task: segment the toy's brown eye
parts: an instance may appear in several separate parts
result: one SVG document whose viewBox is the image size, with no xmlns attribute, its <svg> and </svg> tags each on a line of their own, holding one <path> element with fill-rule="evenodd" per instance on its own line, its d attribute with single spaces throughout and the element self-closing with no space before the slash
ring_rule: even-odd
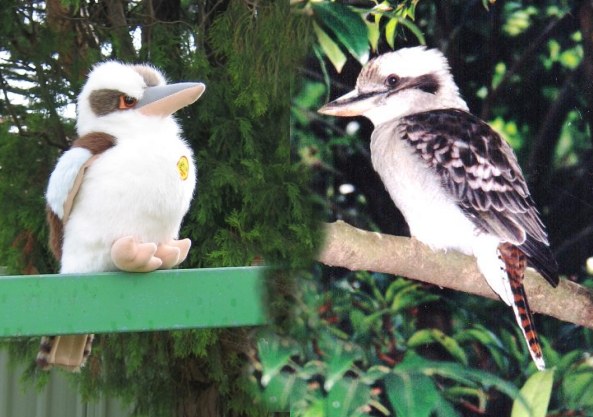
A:
<svg viewBox="0 0 593 417">
<path fill-rule="evenodd" d="M 394 87 L 398 84 L 400 79 L 397 75 L 393 74 L 390 74 L 385 80 L 385 85 L 389 87 Z"/>
<path fill-rule="evenodd" d="M 132 108 L 136 105 L 138 100 L 136 98 L 122 94 L 122 95 L 119 96 L 119 103 L 118 108 L 123 110 Z"/>
</svg>

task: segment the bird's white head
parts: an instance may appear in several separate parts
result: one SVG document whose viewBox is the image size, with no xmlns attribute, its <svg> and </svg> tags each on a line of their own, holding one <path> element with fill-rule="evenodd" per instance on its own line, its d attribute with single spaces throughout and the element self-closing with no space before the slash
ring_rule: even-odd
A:
<svg viewBox="0 0 593 417">
<path fill-rule="evenodd" d="M 467 110 L 467 105 L 461 97 L 451 74 L 447 60 L 440 51 L 423 47 L 403 48 L 403 49 L 381 55 L 368 62 L 362 69 L 358 77 L 355 89 L 349 93 L 327 104 L 320 109 L 319 113 L 337 116 L 354 116 L 363 115 L 372 121 L 375 126 L 406 115 L 435 109 L 452 108 Z"/>
<path fill-rule="evenodd" d="M 130 65 L 115 61 L 106 61 L 95 66 L 91 72 L 78 98 L 77 132 L 80 136 L 96 131 L 108 133 L 117 136 L 125 135 L 125 129 L 135 129 L 146 124 L 150 124 L 150 120 L 168 118 L 176 111 L 196 101 L 205 90 L 205 85 L 201 83 L 189 83 L 167 84 L 166 79 L 160 71 L 149 65 Z"/>
</svg>

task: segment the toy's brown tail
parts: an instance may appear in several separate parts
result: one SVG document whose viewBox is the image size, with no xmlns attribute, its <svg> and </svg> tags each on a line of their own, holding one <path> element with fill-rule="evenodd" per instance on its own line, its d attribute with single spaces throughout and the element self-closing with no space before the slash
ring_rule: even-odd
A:
<svg viewBox="0 0 593 417">
<path fill-rule="evenodd" d="M 88 335 L 47 336 L 42 337 L 39 351 L 36 360 L 37 365 L 43 370 L 48 370 L 53 366 L 57 366 L 67 370 L 75 372 L 80 371 L 81 366 L 84 366 L 91 352 L 94 335 Z"/>
</svg>

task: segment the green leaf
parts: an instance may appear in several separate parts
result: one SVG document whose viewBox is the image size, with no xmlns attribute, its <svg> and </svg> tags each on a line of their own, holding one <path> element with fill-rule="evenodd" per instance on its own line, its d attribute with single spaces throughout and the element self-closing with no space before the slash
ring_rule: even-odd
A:
<svg viewBox="0 0 593 417">
<path fill-rule="evenodd" d="M 432 380 L 425 375 L 413 373 L 399 372 L 397 370 L 385 377 L 386 390 L 388 398 L 398 417 L 429 417 L 433 410 L 439 406 L 442 400 Z"/>
<path fill-rule="evenodd" d="M 298 353 L 298 347 L 288 344 L 287 342 L 281 341 L 276 337 L 271 336 L 269 337 L 262 337 L 257 341 L 258 350 L 263 370 L 263 374 L 261 380 L 262 385 L 266 386 L 271 379 L 290 361 L 290 357 Z"/>
<path fill-rule="evenodd" d="M 459 417 L 459 415 L 455 409 L 448 401 L 443 400 L 439 403 L 439 407 L 437 407 L 435 411 L 437 417 Z"/>
<path fill-rule="evenodd" d="M 499 369 L 505 369 L 508 362 L 503 344 L 497 336 L 482 326 L 475 326 L 475 328 L 465 330 L 456 334 L 455 338 L 459 343 L 468 342 L 474 342 L 476 341 L 486 348 Z"/>
<path fill-rule="evenodd" d="M 385 293 L 385 299 L 387 303 L 392 303 L 394 297 L 401 289 L 406 287 L 413 283 L 411 281 L 401 278 L 397 278 L 391 282 L 388 287 Z"/>
<path fill-rule="evenodd" d="M 583 351 L 579 350 L 575 350 L 568 353 L 564 354 L 558 362 L 554 364 L 557 373 L 557 377 L 562 375 L 564 373 L 569 371 L 572 366 L 574 366 L 574 363 L 583 358 Z"/>
<path fill-rule="evenodd" d="M 370 385 L 374 383 L 378 380 L 383 378 L 386 375 L 390 373 L 390 368 L 382 365 L 374 365 L 367 369 L 360 377 L 362 382 L 366 384 Z"/>
<path fill-rule="evenodd" d="M 337 44 L 326 34 L 324 30 L 314 23 L 313 26 L 319 43 L 324 53 L 328 58 L 335 68 L 338 73 L 342 70 L 347 60 L 346 56 L 341 50 Z"/>
<path fill-rule="evenodd" d="M 414 24 L 411 20 L 405 19 L 399 19 L 399 22 L 411 31 L 416 37 L 418 41 L 421 45 L 426 45 L 426 41 L 424 35 L 416 24 Z"/>
<path fill-rule="evenodd" d="M 415 35 L 420 44 L 425 45 L 426 41 L 424 35 L 417 25 L 411 20 L 397 15 L 392 15 L 389 21 L 385 27 L 385 36 L 388 43 L 392 49 L 394 49 L 396 32 L 395 32 L 398 24 L 403 25 Z"/>
<path fill-rule="evenodd" d="M 416 347 L 427 344 L 433 343 L 437 343 L 447 350 L 449 354 L 463 364 L 467 366 L 468 362 L 467 356 L 456 340 L 450 337 L 438 329 L 422 329 L 413 334 L 409 339 L 407 343 L 409 347 Z"/>
<path fill-rule="evenodd" d="M 521 396 L 515 400 L 513 404 L 511 417 L 545 417 L 547 412 L 548 406 L 550 399 L 554 377 L 554 370 L 535 372 L 526 382 L 520 391 Z"/>
<path fill-rule="evenodd" d="M 368 35 L 368 39 L 372 49 L 372 51 L 376 51 L 378 48 L 378 43 L 380 36 L 380 32 L 379 25 L 378 21 L 369 22 L 365 20 L 365 24 L 367 25 Z"/>
<path fill-rule="evenodd" d="M 367 27 L 360 15 L 354 12 L 348 7 L 340 3 L 335 2 L 323 2 L 321 3 L 312 3 L 312 7 L 314 12 L 317 23 L 333 33 L 338 41 L 361 63 L 365 63 L 368 57 L 369 49 Z"/>
<path fill-rule="evenodd" d="M 318 360 L 311 360 L 306 363 L 298 370 L 297 375 L 300 378 L 305 380 L 312 379 L 316 375 L 321 375 L 325 374 L 326 363 Z"/>
<path fill-rule="evenodd" d="M 335 384 L 328 394 L 326 402 L 326 407 L 327 417 L 352 417 L 362 415 L 359 409 L 370 401 L 370 388 L 366 385 L 360 383 L 358 379 L 348 378 L 343 378 Z"/>
<path fill-rule="evenodd" d="M 559 57 L 559 60 L 561 64 L 569 69 L 573 70 L 577 68 L 582 60 L 582 56 L 577 49 L 573 49 L 562 52 Z"/>
<path fill-rule="evenodd" d="M 428 293 L 420 289 L 419 285 L 415 283 L 411 283 L 410 285 L 403 287 L 395 292 L 391 306 L 392 314 L 418 305 L 437 300 L 439 297 L 436 295 Z"/>
<path fill-rule="evenodd" d="M 456 363 L 434 361 L 425 359 L 413 351 L 408 351 L 405 356 L 404 360 L 398 365 L 396 369 L 403 372 L 409 372 L 413 371 L 422 373 L 429 376 L 439 375 L 439 376 L 459 382 L 467 386 L 475 386 L 478 384 L 486 388 L 493 387 L 512 398 L 516 398 L 519 394 L 519 390 L 511 383 L 489 373 L 483 371 L 472 369 Z"/>
<path fill-rule="evenodd" d="M 385 301 L 385 299 L 382 293 L 379 288 L 378 289 L 377 283 L 374 279 L 368 284 L 370 284 L 372 292 L 372 294 L 374 298 L 379 305 L 383 305 Z"/>
<path fill-rule="evenodd" d="M 398 18 L 395 18 L 395 17 L 390 19 L 385 28 L 385 35 L 388 45 L 393 49 L 394 49 L 395 39 L 395 30 L 397 26 L 398 22 Z"/>
<path fill-rule="evenodd" d="M 383 404 L 379 401 L 372 398 L 369 402 L 369 406 L 373 407 L 376 411 L 375 415 L 391 416 L 389 409 Z M 366 415 L 364 415 L 364 417 L 369 417 Z"/>
<path fill-rule="evenodd" d="M 385 310 L 380 310 L 368 315 L 366 315 L 358 310 L 353 310 L 350 314 L 350 316 L 354 333 L 353 337 L 357 340 L 361 338 L 366 340 L 370 335 L 373 331 L 373 329 L 378 329 L 381 325 L 381 317 L 389 311 Z"/>
<path fill-rule="evenodd" d="M 447 398 L 453 398 L 457 402 L 464 397 L 471 397 L 475 398 L 478 402 L 478 409 L 486 409 L 487 404 L 488 396 L 484 389 L 480 388 L 467 387 L 459 386 L 453 386 L 445 389 L 445 394 Z"/>
<path fill-rule="evenodd" d="M 566 374 L 562 383 L 562 389 L 565 405 L 576 409 L 585 408 L 593 412 L 593 395 L 590 394 L 593 392 L 593 367 L 586 363 L 579 366 L 572 372 Z"/>
<path fill-rule="evenodd" d="M 329 360 L 327 370 L 327 374 L 324 385 L 325 391 L 330 391 L 335 383 L 341 379 L 345 372 L 350 369 L 355 359 L 356 358 L 351 346 L 338 343 Z"/>
<path fill-rule="evenodd" d="M 325 401 L 322 399 L 316 399 L 307 407 L 302 415 L 304 417 L 325 417 L 326 415 L 324 411 Z M 294 413 L 298 416 L 301 415 L 297 409 Z M 292 411 L 291 414 L 292 416 Z"/>
<path fill-rule="evenodd" d="M 300 398 L 304 396 L 307 390 L 306 381 L 297 378 L 295 374 L 290 374 L 280 373 L 271 379 L 263 392 L 263 397 L 266 403 L 271 410 L 284 411 L 288 409 L 291 402 L 291 398 Z"/>
</svg>

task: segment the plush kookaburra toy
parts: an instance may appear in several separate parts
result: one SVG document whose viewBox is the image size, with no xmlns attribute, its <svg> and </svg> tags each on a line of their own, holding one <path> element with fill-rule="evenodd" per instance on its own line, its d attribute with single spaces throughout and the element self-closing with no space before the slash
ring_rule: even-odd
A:
<svg viewBox="0 0 593 417">
<path fill-rule="evenodd" d="M 177 240 L 182 219 L 189 208 L 196 182 L 196 170 L 191 149 L 181 137 L 180 129 L 171 114 L 197 100 L 206 88 L 202 83 L 167 84 L 163 75 L 153 67 L 146 65 L 128 65 L 110 61 L 98 65 L 93 69 L 78 99 L 77 139 L 69 150 L 61 156 L 50 178 L 46 194 L 51 249 L 61 264 L 61 274 L 111 271 L 145 272 L 175 267 L 186 258 L 191 244 L 189 239 Z M 79 370 L 90 353 L 93 335 L 43 337 L 36 363 L 44 369 L 56 365 L 71 370 Z"/>
<path fill-rule="evenodd" d="M 491 288 L 512 308 L 537 368 L 544 369 L 545 363 L 522 281 L 527 264 L 534 267 L 553 287 L 559 284 L 557 265 L 550 250 L 545 227 L 541 221 L 516 158 L 510 146 L 484 122 L 469 113 L 450 72 L 447 59 L 437 50 L 419 47 L 403 49 L 382 55 L 369 62 L 361 71 L 354 90 L 319 109 L 321 113 L 338 116 L 366 116 L 375 126 L 370 145 L 372 162 L 391 197 L 406 219 L 412 236 L 434 249 L 444 250 L 453 249 L 476 257 L 478 266 Z"/>
</svg>

